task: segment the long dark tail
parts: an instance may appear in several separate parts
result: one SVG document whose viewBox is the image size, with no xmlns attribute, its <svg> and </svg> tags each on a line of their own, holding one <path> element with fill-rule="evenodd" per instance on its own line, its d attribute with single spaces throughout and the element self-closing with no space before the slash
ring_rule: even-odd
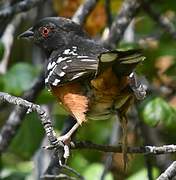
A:
<svg viewBox="0 0 176 180">
<path fill-rule="evenodd" d="M 127 122 L 128 124 L 127 117 L 125 116 L 121 116 L 120 118 L 122 129 L 122 150 L 123 156 L 124 166 L 124 170 L 128 169 L 127 168 L 128 159 L 127 152 L 128 145 L 127 136 Z"/>
<path fill-rule="evenodd" d="M 113 70 L 117 75 L 118 76 L 126 76 L 130 74 L 136 67 L 137 65 L 138 64 L 144 60 L 145 58 L 142 54 L 141 50 L 139 49 L 135 50 L 119 51 L 118 50 L 103 52 L 105 53 L 100 54 L 99 59 L 98 73 L 100 73 L 105 69 L 108 67 L 112 66 Z"/>
</svg>

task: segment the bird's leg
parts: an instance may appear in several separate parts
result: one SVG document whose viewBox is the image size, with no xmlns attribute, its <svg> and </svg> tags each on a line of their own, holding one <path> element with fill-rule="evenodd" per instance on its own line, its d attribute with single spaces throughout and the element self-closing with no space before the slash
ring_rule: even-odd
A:
<svg viewBox="0 0 176 180">
<path fill-rule="evenodd" d="M 71 141 L 71 137 L 75 131 L 76 131 L 80 124 L 79 123 L 75 123 L 75 125 L 65 134 L 57 138 L 57 140 L 63 142 L 64 144 L 64 153 L 63 157 L 66 159 L 68 159 L 69 155 L 70 155 L 70 151 L 69 146 Z"/>
<path fill-rule="evenodd" d="M 65 142 L 69 141 L 73 133 L 76 131 L 80 124 L 77 122 L 78 123 L 74 123 L 76 124 L 65 134 L 59 137 L 58 136 L 58 141 L 61 141 L 65 143 Z"/>
<path fill-rule="evenodd" d="M 69 147 L 71 139 L 71 137 L 75 131 L 76 131 L 80 124 L 79 123 L 75 123 L 75 125 L 65 134 L 57 138 L 57 142 L 58 142 L 57 144 L 53 146 L 53 145 L 46 146 L 43 148 L 47 149 L 51 149 L 50 150 L 55 148 L 57 149 L 59 148 L 63 149 L 63 157 L 65 160 L 65 162 L 68 158 L 70 154 L 70 150 Z M 61 147 L 60 143 L 61 144 L 62 142 L 62 145 L 63 143 L 62 148 Z M 61 164 L 63 163 L 58 162 Z"/>
<path fill-rule="evenodd" d="M 146 94 L 146 89 L 148 88 L 137 79 L 137 74 L 136 76 L 135 72 L 133 72 L 129 75 L 128 80 L 129 78 L 129 84 L 135 95 L 137 99 L 141 100 L 145 98 Z"/>
</svg>

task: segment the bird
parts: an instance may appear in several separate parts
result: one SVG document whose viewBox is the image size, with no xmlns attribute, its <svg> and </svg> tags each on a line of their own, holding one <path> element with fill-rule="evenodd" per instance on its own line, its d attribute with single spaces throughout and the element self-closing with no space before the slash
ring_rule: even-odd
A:
<svg viewBox="0 0 176 180">
<path fill-rule="evenodd" d="M 123 143 L 126 144 L 127 123 L 126 114 L 129 108 L 135 99 L 135 92 L 132 81 L 133 81 L 133 73 L 137 65 L 145 59 L 140 49 L 120 50 L 108 49 L 103 46 L 102 43 L 98 42 L 91 38 L 85 30 L 78 24 L 69 19 L 62 17 L 45 17 L 37 22 L 36 24 L 20 35 L 20 38 L 32 39 L 33 43 L 40 47 L 46 55 L 47 61 L 45 67 L 45 84 L 60 104 L 61 103 L 64 107 L 76 121 L 72 128 L 68 132 L 62 136 L 58 137 L 59 141 L 67 142 L 75 131 L 85 122 L 91 119 L 96 120 L 108 120 L 113 116 L 117 114 L 120 118 L 124 135 Z"/>
</svg>

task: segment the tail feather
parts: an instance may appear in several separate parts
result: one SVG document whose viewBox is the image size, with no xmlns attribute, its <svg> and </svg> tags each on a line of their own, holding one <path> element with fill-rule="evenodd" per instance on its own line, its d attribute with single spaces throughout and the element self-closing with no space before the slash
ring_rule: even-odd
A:
<svg viewBox="0 0 176 180">
<path fill-rule="evenodd" d="M 139 49 L 135 50 L 119 51 L 118 50 L 110 51 L 105 52 L 100 55 L 99 58 L 98 74 L 102 72 L 102 71 L 108 67 L 112 66 L 113 71 L 117 74 L 115 75 L 122 76 L 128 75 L 136 68 L 137 64 L 138 64 L 144 60 L 145 58 L 142 54 L 141 50 Z"/>
<path fill-rule="evenodd" d="M 122 140 L 122 149 L 123 157 L 124 167 L 124 171 L 126 171 L 127 167 L 128 159 L 127 150 L 128 146 L 126 145 L 128 145 L 127 138 L 127 118 L 123 116 L 122 118 L 121 116 L 121 120 L 122 132 L 123 130 L 122 135 L 123 133 Z"/>
</svg>

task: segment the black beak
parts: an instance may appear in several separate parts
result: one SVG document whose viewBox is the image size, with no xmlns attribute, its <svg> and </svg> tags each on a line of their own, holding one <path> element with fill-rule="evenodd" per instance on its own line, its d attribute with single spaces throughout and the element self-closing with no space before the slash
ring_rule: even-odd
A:
<svg viewBox="0 0 176 180">
<path fill-rule="evenodd" d="M 34 35 L 33 28 L 32 26 L 31 28 L 24 32 L 18 36 L 19 39 L 22 38 L 30 39 L 33 38 Z"/>
</svg>

